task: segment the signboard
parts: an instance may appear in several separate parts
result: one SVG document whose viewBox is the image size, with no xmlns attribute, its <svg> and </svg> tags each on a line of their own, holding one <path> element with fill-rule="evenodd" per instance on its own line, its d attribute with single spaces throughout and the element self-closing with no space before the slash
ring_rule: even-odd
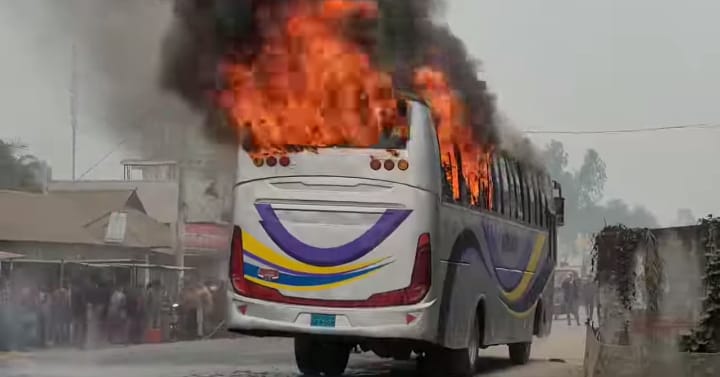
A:
<svg viewBox="0 0 720 377">
<path fill-rule="evenodd" d="M 231 229 L 229 226 L 209 223 L 192 223 L 185 225 L 183 236 L 184 247 L 187 249 L 229 252 L 230 247 Z"/>
</svg>

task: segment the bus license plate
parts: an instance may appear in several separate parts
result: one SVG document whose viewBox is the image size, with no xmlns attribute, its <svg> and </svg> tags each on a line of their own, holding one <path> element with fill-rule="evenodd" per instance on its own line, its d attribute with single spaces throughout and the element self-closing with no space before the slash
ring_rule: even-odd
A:
<svg viewBox="0 0 720 377">
<path fill-rule="evenodd" d="M 317 327 L 334 328 L 336 323 L 336 315 L 320 314 L 311 314 L 311 327 Z"/>
</svg>

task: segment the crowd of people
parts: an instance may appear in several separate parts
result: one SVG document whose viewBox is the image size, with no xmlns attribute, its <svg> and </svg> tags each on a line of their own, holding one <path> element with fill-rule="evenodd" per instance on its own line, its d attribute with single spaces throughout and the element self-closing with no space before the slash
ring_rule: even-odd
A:
<svg viewBox="0 0 720 377">
<path fill-rule="evenodd" d="M 135 344 L 145 342 L 149 329 L 161 334 L 160 339 L 165 339 L 171 325 L 182 330 L 182 338 L 202 337 L 206 334 L 209 323 L 207 317 L 212 315 L 213 305 L 213 296 L 207 284 L 188 281 L 176 298 L 171 298 L 166 288 L 158 281 L 154 281 L 145 286 L 116 285 L 101 279 L 78 279 L 64 286 L 39 288 L 28 285 L 15 286 L 5 277 L 0 277 L 0 351 L 22 350 L 55 346 L 96 347 L 105 344 Z M 170 312 L 176 309 L 178 314 L 177 324 L 172 324 Z"/>
<path fill-rule="evenodd" d="M 562 313 L 566 314 L 567 323 L 570 327 L 574 318 L 577 325 L 581 325 L 579 310 L 582 305 L 585 309 L 586 319 L 589 321 L 593 320 L 597 308 L 597 315 L 599 320 L 600 315 L 599 308 L 597 304 L 597 288 L 595 282 L 590 279 L 582 280 L 573 274 L 569 274 L 562 282 L 561 286 L 563 301 Z"/>
</svg>

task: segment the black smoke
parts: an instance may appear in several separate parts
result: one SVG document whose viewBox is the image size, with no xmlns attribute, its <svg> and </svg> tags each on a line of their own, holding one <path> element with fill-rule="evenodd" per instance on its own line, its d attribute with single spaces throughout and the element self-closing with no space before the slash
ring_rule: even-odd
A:
<svg viewBox="0 0 720 377">
<path fill-rule="evenodd" d="M 468 111 L 466 115 L 478 144 L 498 144 L 494 97 L 488 91 L 485 83 L 478 78 L 479 62 L 469 55 L 462 41 L 451 32 L 447 26 L 433 19 L 444 6 L 444 0 L 376 0 L 380 11 L 377 20 L 351 20 L 346 28 L 346 36 L 365 48 L 377 67 L 392 73 L 397 87 L 401 89 L 413 89 L 412 78 L 414 70 L 422 66 L 431 66 L 446 73 L 451 85 L 464 102 Z M 172 91 L 196 108 L 212 108 L 212 94 L 224 85 L 218 71 L 219 61 L 230 59 L 251 63 L 263 41 L 263 28 L 285 16 L 286 5 L 298 0 L 175 0 L 175 21 L 164 41 L 161 80 L 163 88 Z"/>
</svg>

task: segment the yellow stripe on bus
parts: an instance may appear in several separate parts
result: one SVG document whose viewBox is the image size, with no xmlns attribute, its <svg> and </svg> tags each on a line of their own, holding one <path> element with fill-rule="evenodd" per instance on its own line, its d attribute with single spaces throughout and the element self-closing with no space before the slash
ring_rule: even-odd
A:
<svg viewBox="0 0 720 377">
<path fill-rule="evenodd" d="M 516 288 L 509 292 L 502 291 L 504 296 L 507 300 L 512 302 L 520 300 L 526 292 L 529 287 L 542 255 L 543 248 L 546 238 L 544 234 L 540 234 L 537 238 L 527 268 L 527 272 L 524 273 L 520 282 Z"/>
<path fill-rule="evenodd" d="M 389 257 L 374 260 L 367 262 L 345 266 L 325 267 L 314 266 L 291 259 L 277 253 L 256 239 L 247 232 L 243 231 L 242 236 L 243 248 L 248 252 L 268 262 L 295 272 L 310 274 L 327 275 L 340 274 L 360 270 L 380 263 L 387 260 Z"/>
</svg>

